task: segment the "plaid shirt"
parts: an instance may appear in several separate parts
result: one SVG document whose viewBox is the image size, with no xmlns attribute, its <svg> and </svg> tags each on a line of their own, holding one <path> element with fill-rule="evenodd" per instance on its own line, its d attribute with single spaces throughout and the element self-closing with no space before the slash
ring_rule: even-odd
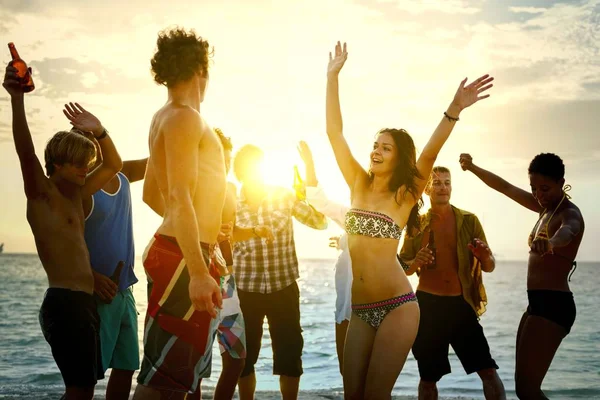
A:
<svg viewBox="0 0 600 400">
<path fill-rule="evenodd" d="M 257 212 L 252 212 L 245 200 L 243 190 L 239 198 L 236 213 L 236 225 L 242 227 L 251 227 L 259 225 L 266 225 L 272 228 L 275 240 L 269 244 L 263 239 L 255 237 L 246 241 L 236 242 L 234 246 L 234 271 L 237 284 L 239 289 L 247 292 L 270 293 L 281 290 L 294 283 L 299 276 L 293 231 L 292 216 L 303 224 L 316 229 L 322 230 L 327 228 L 327 218 L 316 210 L 306 202 L 297 199 L 292 191 L 281 188 L 272 188 L 263 200 Z"/>
</svg>

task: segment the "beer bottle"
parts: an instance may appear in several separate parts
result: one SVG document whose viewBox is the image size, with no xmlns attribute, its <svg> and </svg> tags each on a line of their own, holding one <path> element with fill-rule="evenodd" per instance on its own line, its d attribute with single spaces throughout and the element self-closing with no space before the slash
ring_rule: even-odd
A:
<svg viewBox="0 0 600 400">
<path fill-rule="evenodd" d="M 30 73 L 26 64 L 20 57 L 13 42 L 8 43 L 8 45 L 13 62 L 12 64 L 17 70 L 17 74 L 21 81 L 21 86 L 25 93 L 33 91 L 35 87 Z"/>
<path fill-rule="evenodd" d="M 436 247 L 434 234 L 433 230 L 430 230 L 430 233 L 428 245 L 429 250 L 432 252 L 433 260 L 427 267 L 429 269 L 435 269 L 437 265 L 436 264 L 437 260 L 436 259 Z"/>
<path fill-rule="evenodd" d="M 295 164 L 294 169 L 294 188 L 296 195 L 297 198 L 302 201 L 306 200 L 306 192 L 305 185 L 301 177 L 297 166 Z"/>
<path fill-rule="evenodd" d="M 120 283 L 120 279 L 122 270 L 124 266 L 124 262 L 120 260 L 116 268 L 116 269 L 113 274 L 110 278 L 117 286 L 118 287 Z"/>
</svg>

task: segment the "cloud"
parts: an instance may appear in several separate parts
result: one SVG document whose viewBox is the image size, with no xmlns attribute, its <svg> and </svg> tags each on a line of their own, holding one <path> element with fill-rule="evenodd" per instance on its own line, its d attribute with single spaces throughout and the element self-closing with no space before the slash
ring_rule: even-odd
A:
<svg viewBox="0 0 600 400">
<path fill-rule="evenodd" d="M 458 0 L 434 0 L 419 2 L 415 2 L 400 0 L 380 0 L 376 3 L 388 4 L 414 15 L 418 15 L 426 13 L 462 14 L 472 15 L 480 12 L 481 8 L 471 5 L 472 1 Z M 372 3 L 367 1 L 363 1 L 362 4 Z"/>
<path fill-rule="evenodd" d="M 543 13 L 547 10 L 546 8 L 530 7 L 509 7 L 509 10 L 514 13 L 515 13 L 538 14 Z"/>
<path fill-rule="evenodd" d="M 123 71 L 96 61 L 83 62 L 69 57 L 45 58 L 41 60 L 34 60 L 30 63 L 34 71 L 34 78 L 41 81 L 39 87 L 33 94 L 55 99 L 68 97 L 72 93 L 108 94 L 115 93 L 125 94 L 138 92 L 151 87 L 150 79 L 133 78 L 125 75 Z"/>
</svg>

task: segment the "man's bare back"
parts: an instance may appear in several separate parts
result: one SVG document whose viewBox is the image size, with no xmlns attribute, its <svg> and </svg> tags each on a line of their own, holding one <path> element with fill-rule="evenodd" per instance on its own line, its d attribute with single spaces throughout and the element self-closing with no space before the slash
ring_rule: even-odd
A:
<svg viewBox="0 0 600 400">
<path fill-rule="evenodd" d="M 164 220 L 158 229 L 158 233 L 175 237 L 174 219 L 178 217 L 171 201 L 171 189 L 166 164 L 166 151 L 173 151 L 173 155 L 182 152 L 193 152 L 192 164 L 181 166 L 187 169 L 195 169 L 197 173 L 195 180 L 186 183 L 196 216 L 200 242 L 209 243 L 215 243 L 221 224 L 221 215 L 225 199 L 226 189 L 225 170 L 222 147 L 219 139 L 212 129 L 206 124 L 198 112 L 192 108 L 172 103 L 168 103 L 156 113 L 151 125 L 149 138 L 150 154 L 147 170 L 147 176 L 144 186 L 144 199 L 153 209 L 161 207 L 164 211 L 163 216 Z M 167 131 L 166 127 L 171 126 L 174 119 L 181 118 L 182 114 L 196 118 L 200 129 L 190 134 L 194 135 L 196 147 L 191 148 L 171 149 L 167 150 L 167 135 L 177 135 L 181 133 L 176 131 Z M 172 176 L 177 180 L 177 174 Z"/>
</svg>

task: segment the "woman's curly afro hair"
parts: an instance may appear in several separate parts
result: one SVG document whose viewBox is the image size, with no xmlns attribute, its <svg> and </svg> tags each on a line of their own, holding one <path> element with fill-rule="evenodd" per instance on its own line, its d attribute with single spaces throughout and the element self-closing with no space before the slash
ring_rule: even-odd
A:
<svg viewBox="0 0 600 400">
<path fill-rule="evenodd" d="M 196 73 L 200 71 L 206 75 L 208 71 L 209 60 L 212 55 L 212 49 L 209 49 L 208 41 L 204 40 L 192 30 L 188 32 L 182 28 L 177 27 L 172 29 L 159 32 L 156 52 L 151 60 L 151 68 L 154 79 L 157 83 L 168 87 L 172 87 L 178 83 L 188 80 Z"/>
</svg>

